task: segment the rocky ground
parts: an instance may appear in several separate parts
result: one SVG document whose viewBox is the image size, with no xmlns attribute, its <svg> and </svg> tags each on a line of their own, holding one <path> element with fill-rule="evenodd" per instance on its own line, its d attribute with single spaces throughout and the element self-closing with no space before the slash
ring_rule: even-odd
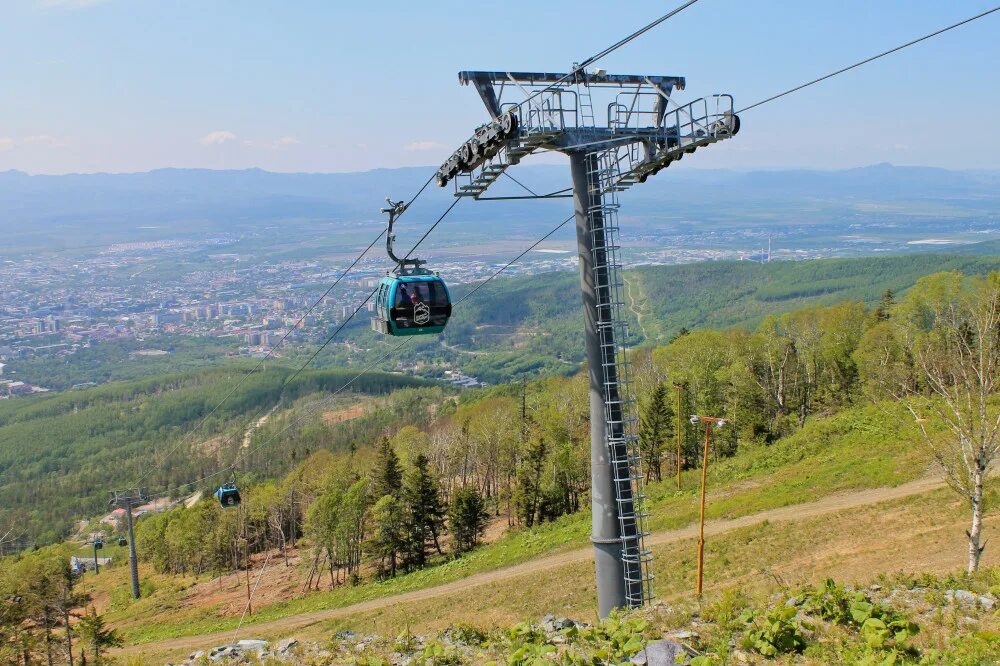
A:
<svg viewBox="0 0 1000 666">
<path fill-rule="evenodd" d="M 777 591 L 752 600 L 738 592 L 725 594 L 704 605 L 672 606 L 661 603 L 636 612 L 615 615 L 596 626 L 550 615 L 535 623 L 525 623 L 506 630 L 488 630 L 461 625 L 436 634 L 389 637 L 343 631 L 322 642 L 287 639 L 273 643 L 252 638 L 195 652 L 175 666 L 246 664 L 354 664 L 362 666 L 493 664 L 524 666 L 544 663 L 579 664 L 621 664 L 643 666 L 780 663 L 963 664 L 995 663 L 1000 657 L 999 584 L 988 585 L 997 576 L 993 573 L 967 589 L 936 580 L 898 580 L 891 584 L 876 584 L 854 588 L 829 581 L 819 587 Z"/>
<path fill-rule="evenodd" d="M 492 653 L 488 635 L 471 627 L 458 627 L 438 634 L 401 636 L 391 639 L 382 636 L 344 631 L 338 633 L 325 643 L 287 639 L 273 643 L 256 639 L 243 639 L 234 643 L 194 652 L 184 661 L 166 666 L 196 666 L 204 664 L 352 664 L 405 666 L 413 664 L 482 664 L 503 656 Z M 640 666 L 685 663 L 686 659 L 678 660 L 678 656 L 689 657 L 697 654 L 692 648 L 681 643 L 680 639 L 695 635 L 691 632 L 675 632 L 674 640 L 661 639 L 647 642 L 624 663 Z M 591 629 L 590 625 L 567 618 L 559 618 L 549 615 L 530 629 L 540 634 L 541 644 L 557 648 L 548 654 L 559 654 L 558 646 L 565 646 L 581 630 Z"/>
</svg>

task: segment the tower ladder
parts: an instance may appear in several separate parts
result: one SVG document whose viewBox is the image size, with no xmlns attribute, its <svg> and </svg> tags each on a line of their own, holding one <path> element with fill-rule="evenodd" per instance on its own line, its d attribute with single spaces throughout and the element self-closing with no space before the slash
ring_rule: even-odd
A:
<svg viewBox="0 0 1000 666">
<path fill-rule="evenodd" d="M 620 177 L 619 158 L 615 149 L 588 154 L 586 162 L 589 196 L 588 213 L 592 238 L 598 333 L 601 351 L 606 438 L 619 519 L 626 599 L 629 607 L 639 607 L 653 599 L 652 555 L 646 544 L 649 529 L 640 453 L 638 444 L 636 408 L 625 344 L 628 334 L 624 308 L 618 223 L 617 181 Z"/>
</svg>

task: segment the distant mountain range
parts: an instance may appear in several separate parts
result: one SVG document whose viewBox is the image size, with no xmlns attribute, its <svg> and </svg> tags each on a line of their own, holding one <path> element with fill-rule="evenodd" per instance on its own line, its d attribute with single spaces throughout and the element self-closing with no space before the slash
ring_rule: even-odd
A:
<svg viewBox="0 0 1000 666">
<path fill-rule="evenodd" d="M 30 175 L 16 171 L 0 172 L 0 233 L 8 238 L 8 248 L 19 243 L 34 248 L 80 234 L 96 240 L 113 242 L 193 234 L 238 232 L 263 222 L 306 223 L 310 220 L 345 221 L 381 220 L 378 210 L 387 195 L 397 199 L 410 198 L 432 173 L 432 167 L 375 170 L 357 173 L 275 173 L 259 170 L 162 169 L 143 173 L 107 174 Z M 1000 205 L 1000 173 L 880 165 L 837 171 L 786 170 L 745 172 L 672 168 L 623 194 L 623 216 L 654 221 L 665 216 L 733 216 L 737 223 L 751 207 L 765 217 L 791 210 L 822 212 L 824 216 L 855 213 L 860 203 L 875 211 L 880 207 L 946 217 L 997 216 Z M 511 221 L 548 224 L 571 207 L 566 199 L 540 202 L 468 202 L 456 209 L 456 218 L 472 224 Z M 524 165 L 515 168 L 518 181 L 541 193 L 569 187 L 569 169 L 559 164 Z M 409 218 L 415 224 L 435 218 L 451 198 L 451 187 L 441 190 L 432 182 Z M 496 194 L 524 194 L 524 190 L 508 178 L 496 184 Z"/>
</svg>

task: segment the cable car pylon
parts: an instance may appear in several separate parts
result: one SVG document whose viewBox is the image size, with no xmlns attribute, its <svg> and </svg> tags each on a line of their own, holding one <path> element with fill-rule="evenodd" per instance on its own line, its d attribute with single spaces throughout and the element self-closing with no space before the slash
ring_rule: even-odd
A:
<svg viewBox="0 0 1000 666">
<path fill-rule="evenodd" d="M 562 152 L 570 157 L 590 391 L 592 506 L 592 542 L 594 546 L 599 616 L 606 617 L 614 608 L 643 606 L 654 598 L 651 552 L 645 543 L 649 532 L 637 433 L 637 412 L 625 344 L 629 335 L 624 312 L 617 194 L 700 149 L 736 135 L 740 127 L 730 95 L 716 95 L 680 105 L 671 98 L 674 91 L 685 89 L 683 76 L 620 75 L 574 66 L 569 73 L 478 71 L 459 72 L 460 84 L 475 86 L 491 118 L 439 168 L 435 179 L 441 187 L 453 181 L 456 197 L 491 200 L 481 196 L 512 166 L 539 150 Z M 520 102 L 503 102 L 503 91 L 521 90 L 527 98 Z M 519 198 L 552 198 L 554 194 Z M 596 104 L 594 94 L 604 96 Z"/>
</svg>

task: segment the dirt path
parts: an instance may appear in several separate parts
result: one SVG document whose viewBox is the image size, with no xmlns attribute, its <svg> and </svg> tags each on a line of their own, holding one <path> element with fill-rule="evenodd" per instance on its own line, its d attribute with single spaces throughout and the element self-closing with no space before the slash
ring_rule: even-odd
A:
<svg viewBox="0 0 1000 666">
<path fill-rule="evenodd" d="M 462 349 L 458 347 L 453 345 L 449 345 L 441 338 L 440 344 L 444 349 L 458 353 L 476 356 L 485 355 L 489 352 L 482 351 L 468 350 Z"/>
<path fill-rule="evenodd" d="M 266 413 L 258 419 L 249 427 L 245 431 L 242 441 L 242 448 L 246 449 L 250 447 L 251 439 L 254 432 L 266 423 L 271 416 L 278 408 L 278 404 L 276 404 Z"/>
<path fill-rule="evenodd" d="M 593 552 L 589 547 L 535 559 L 518 565 L 477 574 L 442 585 L 367 601 L 344 607 L 321 610 L 263 623 L 248 625 L 241 632 L 243 636 L 272 635 L 294 632 L 321 622 L 405 603 L 422 601 L 510 578 L 539 573 L 557 567 L 591 560 Z M 921 494 L 945 486 L 942 480 L 927 477 L 892 488 L 878 488 L 832 495 L 814 502 L 778 508 L 730 520 L 713 520 L 706 523 L 705 530 L 707 535 L 718 534 L 763 523 L 796 520 L 818 516 L 848 509 Z M 179 638 L 129 647 L 126 651 L 161 653 L 200 649 L 232 641 L 232 630 L 224 632 Z M 693 524 L 681 529 L 654 533 L 649 540 L 650 545 L 661 545 L 697 537 L 697 525 Z"/>
<path fill-rule="evenodd" d="M 629 308 L 636 317 L 639 328 L 644 340 L 649 339 L 643 324 L 643 315 L 638 308 L 636 304 L 636 301 L 632 293 L 632 283 L 624 272 L 620 275 L 622 275 L 626 288 L 626 294 L 629 301 Z"/>
</svg>

